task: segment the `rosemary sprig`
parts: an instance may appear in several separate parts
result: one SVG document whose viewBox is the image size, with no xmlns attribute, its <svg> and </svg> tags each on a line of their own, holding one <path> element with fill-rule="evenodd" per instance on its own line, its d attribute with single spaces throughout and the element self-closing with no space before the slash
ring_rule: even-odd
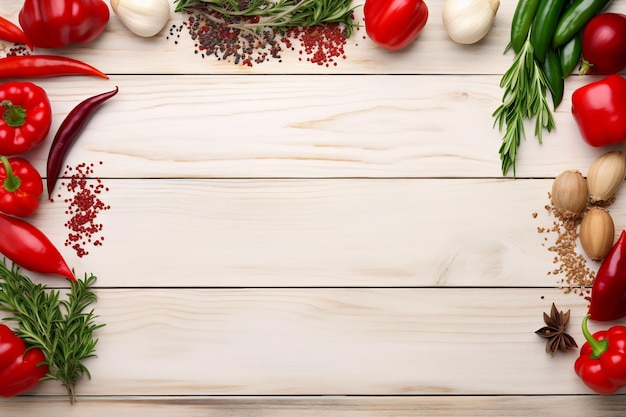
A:
<svg viewBox="0 0 626 417">
<path fill-rule="evenodd" d="M 175 0 L 176 12 L 182 12 L 194 7 L 203 6 L 208 11 L 214 11 L 226 17 L 246 16 L 251 17 L 259 17 L 259 21 L 255 23 L 251 22 L 242 23 L 236 26 L 249 29 L 268 27 L 282 28 L 295 27 L 309 27 L 324 23 L 343 23 L 347 26 L 348 36 L 352 35 L 354 28 L 358 24 L 353 21 L 352 16 L 355 7 L 352 6 L 352 0 L 278 0 L 274 1 L 258 0 Z"/>
<path fill-rule="evenodd" d="M 0 261 L 0 310 L 11 314 L 3 321 L 12 321 L 17 323 L 16 334 L 23 339 L 27 346 L 41 349 L 45 356 L 49 374 L 42 379 L 59 381 L 65 387 L 71 403 L 75 402 L 75 386 L 83 376 L 91 377 L 89 371 L 82 361 L 95 355 L 95 348 L 98 340 L 94 338 L 94 332 L 105 325 L 93 322 L 96 317 L 93 310 L 85 310 L 96 301 L 96 294 L 89 288 L 96 280 L 94 274 L 72 283 L 66 298 L 61 299 L 59 290 L 48 289 L 44 284 L 36 284 L 19 272 L 19 267 L 14 264 L 10 269 L 5 262 Z"/>
<path fill-rule="evenodd" d="M 511 167 L 516 175 L 516 158 L 518 149 L 521 143 L 521 139 L 526 137 L 524 125 L 525 121 L 535 118 L 534 136 L 542 143 L 542 130 L 552 131 L 556 126 L 546 95 L 548 88 L 548 83 L 541 67 L 534 58 L 534 50 L 529 36 L 515 57 L 512 66 L 506 71 L 501 80 L 500 87 L 504 89 L 502 103 L 493 114 L 495 118 L 494 126 L 498 125 L 500 132 L 504 128 L 505 132 L 499 152 L 502 163 L 502 172 L 505 176 Z"/>
</svg>

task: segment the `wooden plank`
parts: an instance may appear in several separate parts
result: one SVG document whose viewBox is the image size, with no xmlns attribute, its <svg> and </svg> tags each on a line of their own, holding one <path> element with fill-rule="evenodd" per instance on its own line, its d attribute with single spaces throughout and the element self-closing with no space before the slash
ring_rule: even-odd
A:
<svg viewBox="0 0 626 417">
<path fill-rule="evenodd" d="M 170 22 L 158 37 L 146 39 L 134 36 L 123 26 L 117 17 L 113 14 L 103 35 L 87 46 L 77 45 L 64 48 L 59 52 L 84 60 L 107 73 L 118 74 L 136 73 L 181 74 L 195 73 L 200 74 L 300 73 L 337 74 L 345 73 L 452 74 L 502 74 L 511 64 L 513 57 L 512 53 L 503 53 L 509 41 L 510 25 L 516 2 L 507 0 L 501 2 L 494 25 L 486 38 L 474 45 L 459 45 L 450 40 L 443 26 L 441 19 L 443 0 L 430 0 L 428 4 L 430 17 L 417 42 L 400 52 L 391 52 L 373 44 L 366 35 L 364 27 L 349 39 L 345 49 L 347 58 L 329 67 L 298 61 L 299 56 L 296 52 L 284 51 L 281 62 L 273 60 L 251 68 L 227 62 L 201 58 L 195 54 L 194 41 L 183 32 L 180 38 L 166 39 L 172 26 L 179 26 L 184 18 L 184 14 L 171 12 Z M 0 8 L 0 14 L 15 22 L 23 1 L 19 0 L 4 0 Z M 626 1 L 616 0 L 606 11 L 626 12 Z M 353 4 L 357 5 L 355 20 L 362 23 L 362 0 L 355 0 Z"/>
<path fill-rule="evenodd" d="M 46 142 L 26 155 L 43 173 L 50 143 L 61 122 L 73 107 L 87 97 L 119 86 L 121 92 L 95 114 L 68 157 L 67 163 L 73 165 L 86 161 L 104 161 L 98 172 L 102 177 L 215 177 L 222 178 L 273 177 L 501 177 L 499 150 L 503 134 L 494 128 L 492 113 L 502 101 L 498 76 L 449 76 L 444 84 L 438 76 L 404 76 L 372 75 L 328 77 L 319 75 L 304 76 L 179 76 L 174 83 L 166 76 L 116 76 L 110 81 L 80 78 L 43 80 L 38 83 L 49 93 L 54 112 L 52 130 Z M 554 177 L 564 170 L 575 168 L 585 172 L 595 158 L 609 149 L 591 148 L 581 138 L 571 113 L 570 93 L 585 83 L 588 78 L 578 77 L 568 80 L 565 99 L 555 114 L 557 130 L 545 136 L 541 146 L 533 135 L 534 125 L 527 124 L 528 137 L 519 148 L 517 177 Z M 610 149 L 624 149 L 622 143 Z"/>
<path fill-rule="evenodd" d="M 65 191 L 52 203 L 46 201 L 30 220 L 60 246 L 68 261 L 79 274 L 93 272 L 101 278 L 99 286 L 189 286 L 193 287 L 352 286 L 554 286 L 561 280 L 547 274 L 554 269 L 554 253 L 548 250 L 557 238 L 557 233 L 538 233 L 538 227 L 552 227 L 555 218 L 545 209 L 552 180 L 427 179 L 241 180 L 176 179 L 166 180 L 124 180 L 104 179 L 102 184 L 110 189 L 99 197 L 111 209 L 98 214 L 95 223 L 103 225 L 104 246 L 85 245 L 90 254 L 80 259 L 71 248 L 62 246 L 70 231 L 65 225 L 72 215 L 65 214 L 69 205 L 62 200 L 72 195 Z M 619 198 L 611 209 L 618 234 L 626 226 L 626 200 Z M 597 268 L 597 263 L 589 263 L 589 268 Z"/>
<path fill-rule="evenodd" d="M 72 407 L 62 399 L 51 397 L 20 398 L 0 401 L 3 410 L 13 417 L 31 417 L 33 413 L 54 417 L 81 412 L 92 417 L 107 417 L 114 413 L 120 415 L 132 415 L 138 417 L 227 417 L 250 415 L 270 415 L 274 417 L 300 416 L 305 417 L 329 416 L 336 417 L 434 417 L 453 416 L 500 417 L 504 416 L 519 417 L 535 416 L 558 417 L 565 415 L 573 417 L 586 417 L 590 415 L 621 416 L 626 402 L 625 395 L 616 395 L 609 397 L 567 396 L 445 396 L 361 397 L 152 397 L 85 397 Z"/>
<path fill-rule="evenodd" d="M 567 330 L 582 345 L 580 325 L 587 306 L 582 298 L 553 289 L 296 289 L 209 290 L 197 289 L 99 289 L 96 311 L 105 327 L 98 331 L 97 359 L 88 361 L 93 380 L 85 380 L 76 388 L 79 395 L 131 396 L 140 395 L 361 395 L 522 395 L 591 394 L 572 370 L 577 351 L 551 356 L 545 352 L 545 340 L 533 333 L 543 325 L 542 315 L 554 301 L 561 310 L 571 309 L 571 324 Z M 33 389 L 32 394 L 63 394 L 63 388 L 56 382 L 46 382 Z M 606 325 L 591 323 L 592 332 Z"/>
</svg>

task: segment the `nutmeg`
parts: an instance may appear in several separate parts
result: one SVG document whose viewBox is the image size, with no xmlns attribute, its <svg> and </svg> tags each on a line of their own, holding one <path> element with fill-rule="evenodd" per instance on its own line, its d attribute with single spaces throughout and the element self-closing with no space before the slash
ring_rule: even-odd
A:
<svg viewBox="0 0 626 417">
<path fill-rule="evenodd" d="M 589 197 L 590 204 L 606 206 L 610 204 L 614 201 L 616 192 L 623 183 L 626 175 L 626 160 L 622 151 L 611 151 L 602 155 L 595 160 L 590 167 L 587 176 L 587 181 Z"/>
<path fill-rule="evenodd" d="M 580 216 L 586 208 L 588 195 L 587 182 L 579 170 L 566 170 L 557 176 L 553 182 L 552 186 L 551 197 L 552 203 L 559 214 L 572 218 Z"/>
<path fill-rule="evenodd" d="M 615 233 L 614 223 L 609 211 L 602 207 L 594 206 L 589 209 L 585 214 L 580 225 L 580 242 L 584 251 L 589 258 L 594 261 L 599 261 L 608 255 L 614 243 Z"/>
</svg>

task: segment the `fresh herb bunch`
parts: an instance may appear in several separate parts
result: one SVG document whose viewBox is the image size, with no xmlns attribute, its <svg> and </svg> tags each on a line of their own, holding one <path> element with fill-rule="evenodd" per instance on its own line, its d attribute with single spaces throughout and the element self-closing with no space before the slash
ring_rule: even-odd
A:
<svg viewBox="0 0 626 417">
<path fill-rule="evenodd" d="M 517 152 L 523 137 L 525 140 L 525 130 L 524 126 L 525 120 L 535 119 L 535 126 L 534 135 L 542 144 L 542 133 L 544 129 L 550 132 L 556 127 L 552 112 L 547 100 L 548 82 L 540 65 L 536 60 L 534 54 L 534 49 L 529 36 L 515 57 L 512 66 L 506 71 L 501 80 L 500 87 L 505 90 L 501 104 L 492 115 L 496 118 L 494 125 L 498 125 L 500 132 L 505 128 L 505 132 L 499 152 L 502 163 L 502 172 L 505 176 L 512 166 L 515 176 L 516 170 L 516 160 Z"/>
<path fill-rule="evenodd" d="M 94 274 L 72 283 L 66 299 L 61 299 L 60 291 L 48 289 L 44 284 L 36 284 L 19 272 L 19 267 L 14 264 L 10 270 L 4 261 L 0 261 L 0 310 L 11 314 L 3 321 L 13 321 L 17 323 L 16 335 L 23 339 L 27 346 L 41 349 L 45 356 L 49 371 L 44 380 L 53 380 L 61 382 L 66 389 L 71 403 L 75 402 L 75 385 L 84 376 L 91 378 L 90 372 L 82 361 L 95 355 L 95 348 L 98 340 L 94 338 L 94 332 L 105 325 L 94 323 L 95 316 L 93 309 L 86 311 L 88 307 L 96 301 L 96 294 L 89 288 L 96 280 Z"/>
<path fill-rule="evenodd" d="M 294 27 L 309 27 L 324 23 L 343 23 L 347 26 L 348 36 L 351 36 L 356 25 L 352 18 L 353 11 L 352 0 L 279 0 L 273 1 L 257 0 L 175 0 L 176 12 L 182 12 L 194 7 L 202 6 L 209 11 L 214 11 L 226 17 L 259 17 L 259 21 L 242 23 L 235 26 L 250 29 L 269 27 L 283 28 Z"/>
</svg>

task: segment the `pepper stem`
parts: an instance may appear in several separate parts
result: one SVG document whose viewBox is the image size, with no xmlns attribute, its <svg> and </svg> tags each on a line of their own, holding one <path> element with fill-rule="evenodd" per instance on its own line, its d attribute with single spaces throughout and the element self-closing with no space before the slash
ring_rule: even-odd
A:
<svg viewBox="0 0 626 417">
<path fill-rule="evenodd" d="M 20 188 L 21 184 L 21 179 L 15 175 L 10 165 L 8 158 L 5 156 L 0 156 L 0 160 L 2 163 L 6 172 L 6 178 L 3 184 L 4 189 L 9 192 L 15 192 Z"/>
<path fill-rule="evenodd" d="M 582 331 L 584 336 L 586 340 L 592 348 L 592 352 L 589 358 L 597 359 L 604 353 L 608 350 L 608 339 L 600 340 L 595 339 L 591 333 L 588 328 L 588 320 L 592 316 L 588 314 L 583 318 L 582 325 Z"/>
<path fill-rule="evenodd" d="M 14 105 L 10 100 L 3 100 L 0 105 L 6 109 L 3 116 L 4 121 L 11 127 L 15 128 L 23 126 L 25 122 L 26 118 L 26 111 L 23 107 L 18 105 Z"/>
</svg>

